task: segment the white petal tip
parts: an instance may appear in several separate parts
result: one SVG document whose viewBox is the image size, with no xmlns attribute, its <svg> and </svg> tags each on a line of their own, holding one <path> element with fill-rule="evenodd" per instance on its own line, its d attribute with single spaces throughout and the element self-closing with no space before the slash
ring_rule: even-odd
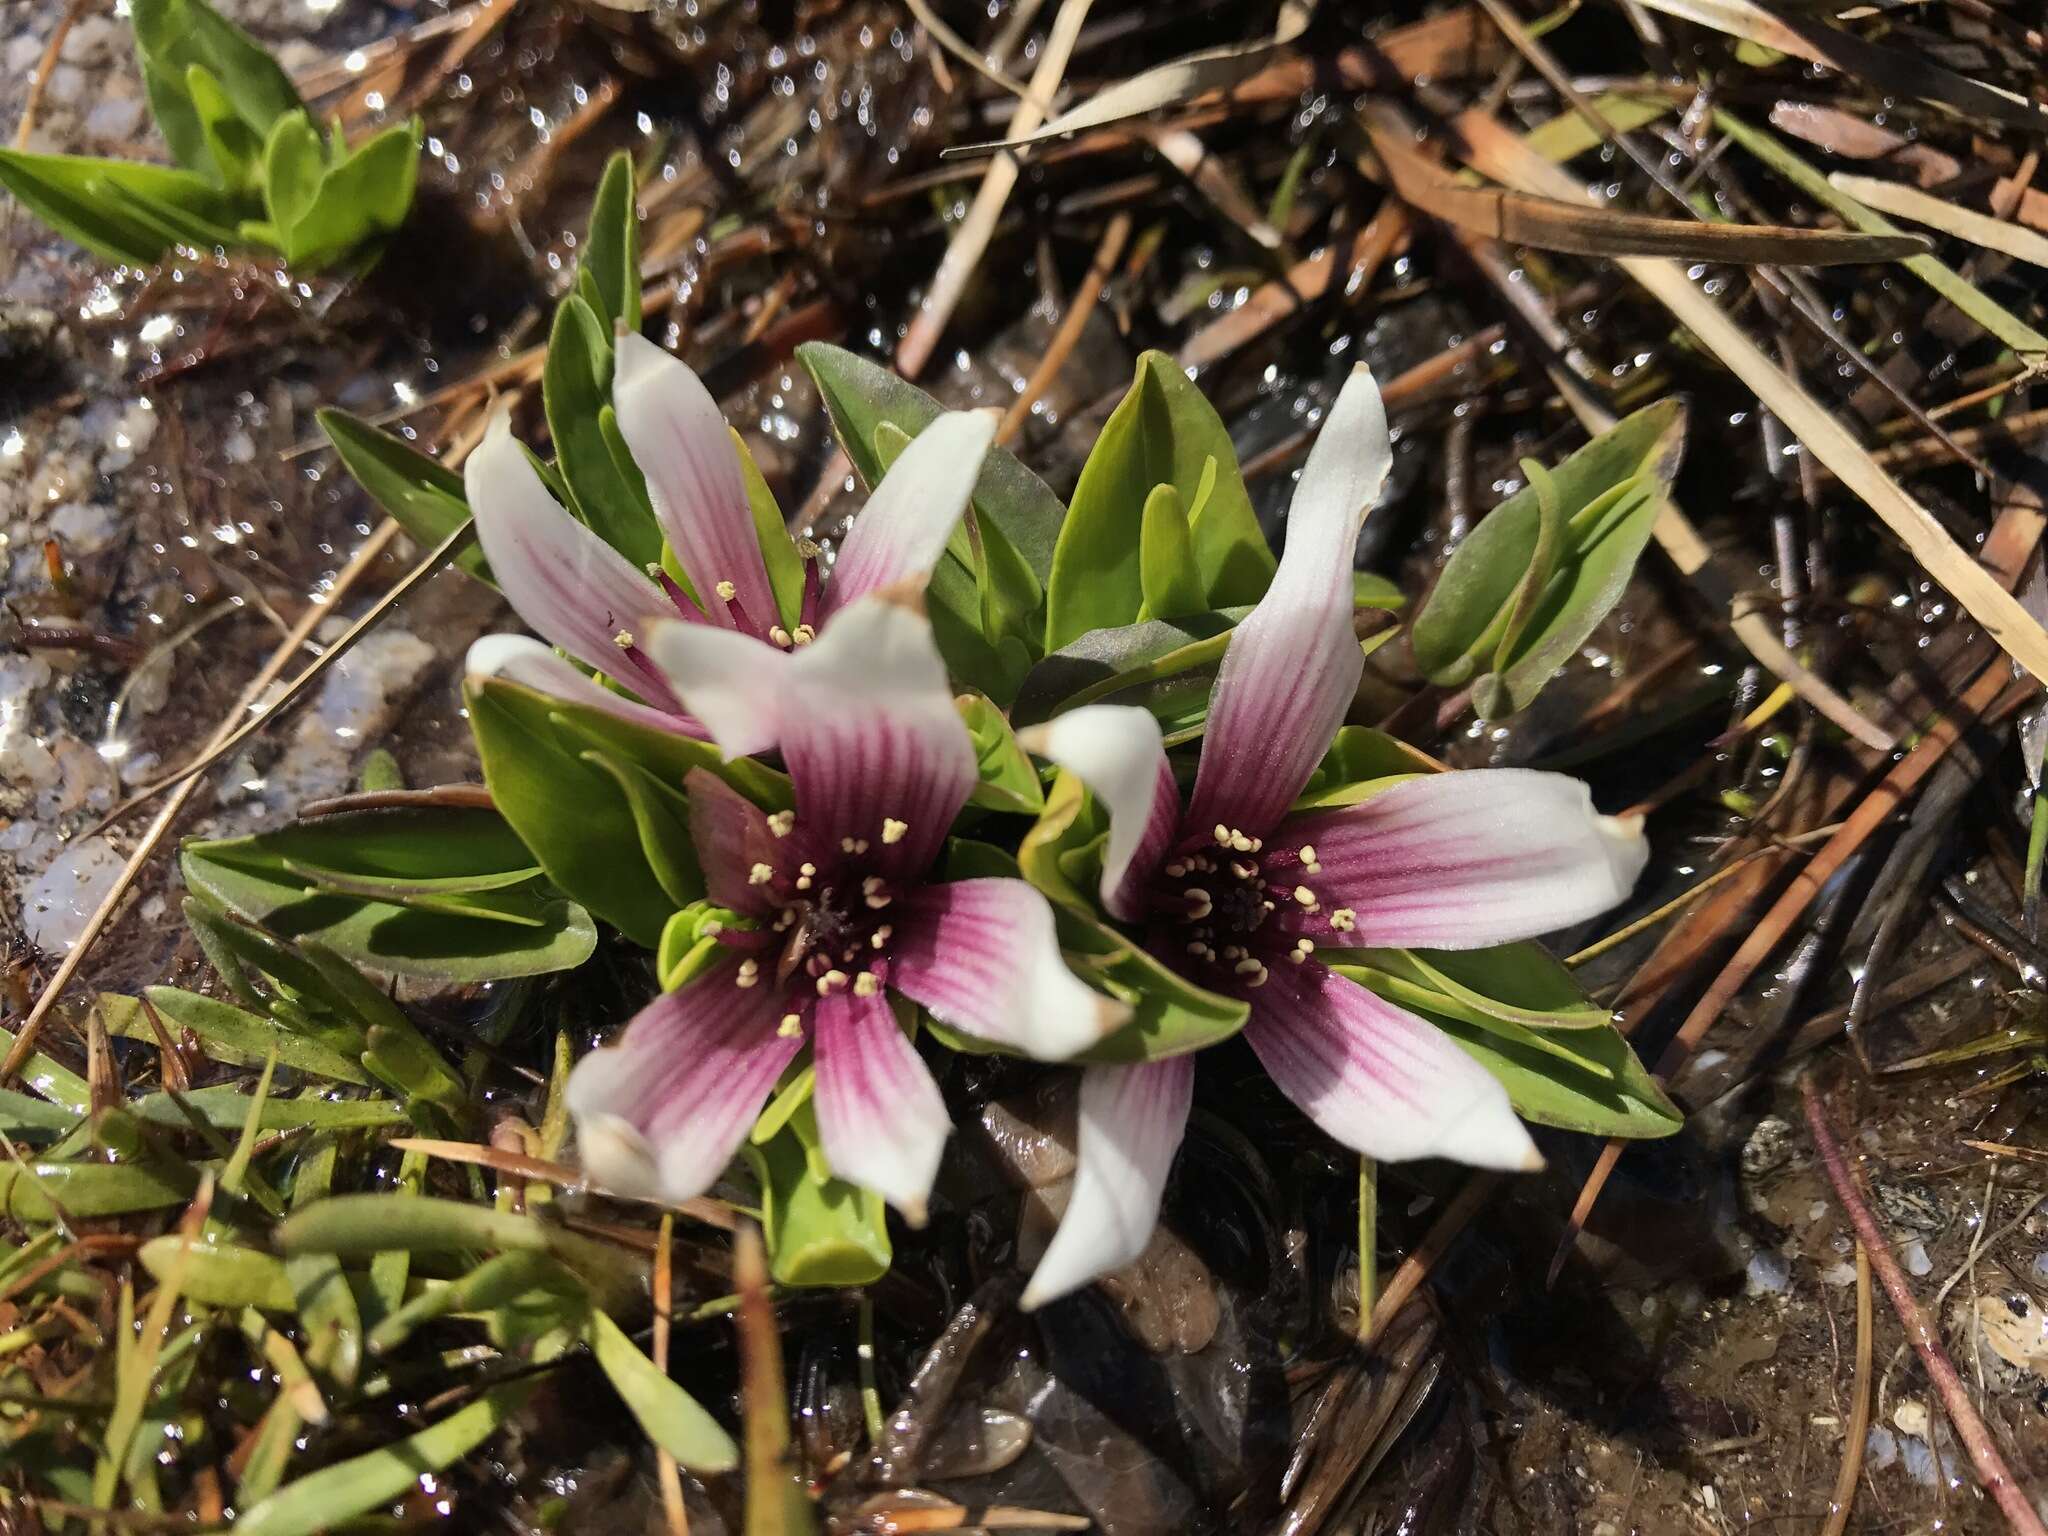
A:
<svg viewBox="0 0 2048 1536">
<path fill-rule="evenodd" d="M 915 1230 L 921 1230 L 928 1224 L 929 1216 L 927 1202 L 921 1198 L 914 1201 L 900 1201 L 894 1202 L 906 1225 Z"/>
<path fill-rule="evenodd" d="M 614 369 L 614 390 L 631 385 L 651 376 L 666 364 L 678 361 L 663 349 L 637 332 L 622 331 L 617 335 Z"/>
<path fill-rule="evenodd" d="M 629 1198 L 652 1198 L 657 1194 L 660 1182 L 656 1162 L 650 1145 L 629 1122 L 615 1115 L 596 1113 L 583 1118 L 578 1125 L 578 1143 L 584 1169 L 605 1192 Z"/>
<path fill-rule="evenodd" d="M 1018 1302 L 1018 1309 L 1025 1313 L 1033 1312 L 1046 1303 L 1056 1298 L 1046 1293 L 1045 1289 L 1040 1287 L 1034 1278 L 1021 1295 Z"/>
<path fill-rule="evenodd" d="M 1648 862 L 1649 848 L 1644 828 L 1644 819 L 1640 814 L 1619 817 L 1599 816 L 1596 823 L 1618 886 L 1616 900 L 1629 894 Z"/>
<path fill-rule="evenodd" d="M 1546 1169 L 1548 1163 L 1532 1143 L 1523 1161 L 1515 1171 L 1526 1173 L 1540 1173 Z"/>
<path fill-rule="evenodd" d="M 511 634 L 494 634 L 481 637 L 470 645 L 465 657 L 465 673 L 468 678 L 481 681 L 506 675 L 522 660 L 537 650 L 545 650 L 528 637 Z"/>
</svg>

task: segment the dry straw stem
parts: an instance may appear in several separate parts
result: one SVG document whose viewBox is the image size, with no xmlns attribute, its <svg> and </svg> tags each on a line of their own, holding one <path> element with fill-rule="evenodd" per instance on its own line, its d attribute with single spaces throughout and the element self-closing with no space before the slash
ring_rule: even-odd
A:
<svg viewBox="0 0 2048 1536">
<path fill-rule="evenodd" d="M 1017 156 L 1005 151 L 992 161 L 965 218 L 957 227 L 924 298 L 896 353 L 898 371 L 912 380 L 922 372 L 994 234 L 1021 169 Z M 1064 0 L 1046 39 L 1045 49 L 1012 122 L 1013 129 L 1024 134 L 1037 127 L 1044 115 L 1041 104 L 1055 97 L 1092 0 Z"/>
<path fill-rule="evenodd" d="M 2020 225 L 1962 208 L 1951 202 L 1888 180 L 1835 172 L 1828 179 L 1835 188 L 1880 211 L 1943 230 L 1969 242 L 2041 267 L 2048 267 L 2048 238 Z"/>
<path fill-rule="evenodd" d="M 1770 358 L 1673 262 L 1657 258 L 1623 257 L 1616 263 L 1671 311 L 1729 370 L 1739 377 L 1821 463 L 1880 516 L 1928 574 L 1949 591 L 2003 649 L 2037 678 L 2048 678 L 2048 631 L 1948 534 L 1935 517 L 1890 477 L 1843 425 Z M 1509 185 L 1559 198 L 1585 198 L 1587 192 L 1572 176 L 1526 148 L 1513 134 L 1484 114 L 1466 113 L 1455 119 L 1473 167 Z"/>
<path fill-rule="evenodd" d="M 1871 1410 L 1871 1372 L 1873 1352 L 1873 1311 L 1869 1252 L 1860 1241 L 1856 1248 L 1856 1320 L 1855 1374 L 1843 1458 L 1830 1504 L 1830 1512 L 1821 1536 L 1845 1536 L 1863 1463 Z"/>
<path fill-rule="evenodd" d="M 1944 1410 L 1969 1455 L 1981 1483 L 2016 1536 L 2048 1536 L 2048 1532 L 2027 1495 L 2012 1476 L 1969 1396 L 1933 1325 L 1917 1301 L 1855 1181 L 1853 1174 L 1831 1127 L 1810 1076 L 1800 1084 L 1806 1118 L 1828 1178 L 1856 1230 L 1862 1253 L 1876 1272 L 1941 1401 Z"/>
<path fill-rule="evenodd" d="M 999 444 L 1009 444 L 1021 428 L 1032 409 L 1057 376 L 1077 344 L 1128 239 L 1133 222 L 1128 212 L 1120 212 L 1110 219 L 1090 267 L 1069 301 L 1065 315 L 1040 361 L 1001 420 L 995 440 Z"/>
</svg>

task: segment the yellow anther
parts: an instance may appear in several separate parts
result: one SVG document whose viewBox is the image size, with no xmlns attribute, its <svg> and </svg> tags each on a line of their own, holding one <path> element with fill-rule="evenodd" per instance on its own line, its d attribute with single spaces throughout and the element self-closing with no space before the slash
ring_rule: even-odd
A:
<svg viewBox="0 0 2048 1536">
<path fill-rule="evenodd" d="M 1340 932 L 1352 932 L 1356 926 L 1356 914 L 1353 909 L 1339 908 L 1332 912 L 1329 919 L 1333 929 Z"/>
<path fill-rule="evenodd" d="M 1318 900 L 1314 892 L 1305 885 L 1296 885 L 1293 894 L 1294 899 L 1305 909 L 1312 912 L 1316 910 L 1318 905 Z"/>
<path fill-rule="evenodd" d="M 612 638 L 612 643 L 622 650 L 630 650 L 636 643 L 635 637 L 631 631 L 626 629 L 620 629 Z"/>
<path fill-rule="evenodd" d="M 776 838 L 786 837 L 793 829 L 796 820 L 794 811 L 785 809 L 771 814 L 766 819 L 768 828 Z"/>
<path fill-rule="evenodd" d="M 792 640 L 793 645 L 797 647 L 807 646 L 816 639 L 816 629 L 811 624 L 800 624 L 793 633 Z"/>
<path fill-rule="evenodd" d="M 775 872 L 772 866 L 764 862 L 757 862 L 751 867 L 748 879 L 749 886 L 758 886 L 768 884 L 774 877 Z"/>
<path fill-rule="evenodd" d="M 885 946 L 893 932 L 892 926 L 884 924 L 880 926 L 870 934 L 870 943 L 872 948 L 879 950 Z"/>
<path fill-rule="evenodd" d="M 789 649 L 792 644 L 792 637 L 789 631 L 778 624 L 771 627 L 768 633 L 768 637 L 772 644 L 780 648 Z"/>
<path fill-rule="evenodd" d="M 801 1033 L 802 1017 L 796 1013 L 788 1013 L 783 1016 L 778 1027 L 778 1034 L 783 1037 L 793 1037 Z"/>
<path fill-rule="evenodd" d="M 849 978 L 845 972 L 837 969 L 831 969 L 816 980 L 816 989 L 819 996 L 824 997 L 848 987 Z"/>
<path fill-rule="evenodd" d="M 729 602 L 735 599 L 737 592 L 736 584 L 729 579 L 719 581 L 715 587 L 716 595 L 723 601 Z"/>
<path fill-rule="evenodd" d="M 749 988 L 757 984 L 759 977 L 759 966 L 757 960 L 749 959 L 742 962 L 738 969 L 736 984 L 742 988 Z"/>
<path fill-rule="evenodd" d="M 863 971 L 854 980 L 852 989 L 854 994 L 861 997 L 870 997 L 881 991 L 881 983 L 874 973 Z"/>
<path fill-rule="evenodd" d="M 891 817 L 885 817 L 882 828 L 882 840 L 885 845 L 893 845 L 901 841 L 909 830 L 907 822 Z"/>
</svg>

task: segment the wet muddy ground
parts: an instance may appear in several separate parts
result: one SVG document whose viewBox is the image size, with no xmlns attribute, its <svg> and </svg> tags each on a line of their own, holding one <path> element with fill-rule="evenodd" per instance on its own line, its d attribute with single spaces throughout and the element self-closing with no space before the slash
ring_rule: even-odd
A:
<svg viewBox="0 0 2048 1536">
<path fill-rule="evenodd" d="M 2041 1054 L 2044 979 L 2025 951 L 2002 960 L 1921 885 L 1884 974 L 1939 979 L 1840 1034 L 1896 821 L 1857 858 L 1673 1081 L 1697 1120 L 1677 1140 L 1628 1152 L 1554 1281 L 1545 1280 L 1597 1143 L 1546 1134 L 1549 1173 L 1500 1188 L 1372 1352 L 1357 1349 L 1356 1170 L 1285 1108 L 1237 1048 L 1209 1058 L 1162 1236 L 1133 1272 L 1026 1321 L 1010 1303 L 1061 1192 L 1060 1074 L 963 1057 L 944 1066 L 961 1142 L 929 1232 L 905 1241 L 875 1304 L 882 1399 L 904 1405 L 877 1447 L 862 1436 L 854 1307 L 845 1296 L 799 1297 L 780 1312 L 805 1465 L 847 1530 L 885 1489 L 1082 1515 L 1113 1536 L 1174 1532 L 1821 1532 L 1845 1449 L 1859 1332 L 1853 1243 L 1802 1121 L 1793 1075 L 1816 1071 L 1897 1254 L 2020 1480 L 2048 1497 L 2048 1165 L 1969 1145 L 2040 1146 Z M 295 286 L 256 266 L 211 263 L 110 277 L 9 209 L 0 302 L 0 927 L 10 936 L 7 1012 L 16 1017 L 117 876 L 143 819 L 87 835 L 127 789 L 182 758 L 220 721 L 309 603 L 323 603 L 381 517 L 316 442 L 315 405 L 389 414 L 437 448 L 462 441 L 485 396 L 450 388 L 487 370 L 537 395 L 517 367 L 568 268 L 596 167 L 621 143 L 643 155 L 649 281 L 670 286 L 665 336 L 707 374 L 795 523 L 827 536 L 853 504 L 793 344 L 819 335 L 886 356 L 903 334 L 973 181 L 933 181 L 936 149 L 979 118 L 952 109 L 977 90 L 893 7 L 684 6 L 639 13 L 522 3 L 459 59 L 441 35 L 378 52 L 441 11 L 258 2 L 230 8 L 356 122 L 370 91 L 424 111 L 432 139 L 419 239 L 362 283 Z M 1418 237 L 1343 296 L 1255 332 L 1204 372 L 1267 514 L 1277 519 L 1306 429 L 1352 358 L 1418 382 L 1403 406 L 1394 495 L 1370 522 L 1360 561 L 1418 592 L 1450 543 L 1519 482 L 1518 456 L 1555 457 L 1579 439 L 1500 297 L 1449 245 Z M 1570 766 L 1610 809 L 1655 799 L 1653 873 L 1620 925 L 1689 889 L 1764 823 L 1785 837 L 1831 822 L 1863 767 L 1795 705 L 1739 742 L 1726 734 L 1771 692 L 1704 596 L 1651 553 L 1623 605 L 1534 712 L 1507 728 L 1412 729 L 1455 761 Z M 1861 704 L 1967 641 L 1952 605 L 1838 492 L 1812 484 L 1754 405 L 1602 263 L 1521 268 L 1624 398 L 1687 389 L 1694 430 L 1679 497 L 1711 536 L 1723 588 L 1818 635 L 1816 668 Z M 1285 261 L 1137 148 L 1036 166 L 922 382 L 951 403 L 1008 403 L 1038 361 L 1114 207 L 1145 231 L 1025 430 L 1023 454 L 1064 491 L 1141 347 L 1203 348 Z M 456 683 L 467 642 L 512 620 L 492 595 L 447 571 L 389 615 L 301 709 L 210 777 L 180 831 L 248 831 L 350 786 L 380 749 L 417 785 L 476 776 Z M 594 1373 L 567 1372 L 531 1404 L 516 1435 L 448 1482 L 460 1529 L 660 1530 L 652 1461 Z M 1851 1531 L 2001 1530 L 1881 1294 L 1870 1333 L 1874 1404 Z M 1228 172 L 1267 200 L 1298 148 L 1307 170 L 1282 232 L 1296 255 L 1354 228 L 1379 195 L 1350 173 L 1341 90 L 1312 70 L 1293 93 L 1208 129 Z M 1934 871 L 2016 922 L 2022 771 L 2010 723 L 1987 732 L 1929 834 Z M 1849 269 L 1823 277 L 1837 314 L 1926 405 L 1985 383 L 1994 359 L 1916 289 Z M 146 131 L 122 23 L 88 4 L 42 80 L 32 145 L 134 154 Z M 168 859 L 154 862 L 88 966 L 95 989 L 200 980 Z M 1088 80 L 1271 24 L 1243 7 L 1199 6 L 1191 22 L 1105 6 L 1080 55 Z M 1383 1279 L 1463 1186 L 1457 1169 L 1385 1170 L 1378 1270 Z M 545 989 L 506 1051 L 539 1050 L 555 1017 L 606 1027 L 648 979 L 627 961 L 593 987 Z M 0 22 L 0 117 L 24 112 L 57 11 L 38 5 Z M 1836 355 L 1798 337 L 1808 381 L 1871 431 L 1897 413 Z M 2001 502 L 1954 467 L 1915 482 L 1958 539 L 1976 546 Z M 681 1374 L 710 1402 L 734 1389 L 729 1335 L 714 1322 L 680 1335 Z M 309 657 L 418 557 L 400 538 L 353 582 L 303 653 Z M 1498 59 L 1455 85 L 1538 119 L 1549 111 Z M 1646 1053 L 1661 1048 L 1705 976 L 1632 1014 Z M 1594 986 L 1620 993 L 1660 938 L 1651 931 L 1588 965 Z M 689 1486 L 694 1530 L 738 1529 L 737 1490 Z M 1744 84 L 1762 114 L 1776 92 L 1865 94 L 1783 69 Z M 2018 1048 L 1959 1064 L 1887 1070 L 2001 1029 Z M 1328 54 L 1389 21 L 1339 6 L 1311 37 Z M 1725 954 L 1776 886 L 1700 938 Z M 1414 685 L 1391 648 L 1378 658 L 1391 714 Z M 2003 150 L 1907 114 L 1964 158 Z M 2043 468 L 2023 445 L 1997 450 L 2012 485 Z M 77 1010 L 45 1037 L 77 1050 Z M 724 1266 L 707 1242 L 705 1296 Z M 1607 929 L 1559 936 L 1568 954 Z"/>
</svg>

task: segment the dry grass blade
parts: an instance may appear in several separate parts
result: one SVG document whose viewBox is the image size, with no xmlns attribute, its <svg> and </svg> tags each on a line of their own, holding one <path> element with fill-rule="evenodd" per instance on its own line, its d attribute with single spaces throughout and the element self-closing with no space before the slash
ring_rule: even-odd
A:
<svg viewBox="0 0 2048 1536">
<path fill-rule="evenodd" d="M 2048 678 L 2048 630 L 1951 537 L 1935 516 L 1906 492 L 1828 410 L 1767 355 L 1677 264 L 1656 257 L 1618 257 L 1621 268 L 1652 294 L 1773 412 L 1804 446 L 1885 522 L 1929 575 L 1949 591 L 2003 649 L 2036 677 Z M 1585 190 L 1567 173 L 1531 151 L 1492 118 L 1468 112 L 1455 121 L 1476 168 L 1508 184 L 1560 198 L 1585 197 Z"/>
<path fill-rule="evenodd" d="M 1966 113 L 2037 133 L 2048 129 L 2048 111 L 2010 92 L 1969 79 L 1913 55 L 1866 42 L 1855 34 L 1802 17 L 1789 17 L 1745 0 L 1643 0 L 1651 9 L 1840 71 L 1889 92 L 1941 103 Z"/>
<path fill-rule="evenodd" d="M 1829 1182 L 1849 1215 L 1870 1266 L 1875 1269 L 1959 1439 L 1963 1442 L 1982 1485 L 2017 1536 L 2048 1536 L 2048 1532 L 2025 1492 L 2013 1478 L 1942 1345 L 1938 1331 L 1918 1303 L 1857 1185 L 1810 1078 L 1802 1078 L 1800 1086 L 1806 1117 Z"/>
<path fill-rule="evenodd" d="M 1157 66 L 1103 90 L 1040 128 L 1024 127 L 1003 139 L 943 149 L 942 158 L 977 156 L 1018 149 L 1088 129 L 1105 126 L 1239 84 L 1263 68 L 1269 55 L 1301 36 L 1315 9 L 1307 0 L 1284 0 L 1274 33 L 1261 41 L 1202 51 Z"/>
<path fill-rule="evenodd" d="M 738 1229 L 733 1251 L 733 1276 L 739 1302 L 736 1318 L 740 1359 L 746 1504 L 744 1536 L 801 1536 L 815 1528 L 815 1516 L 794 1465 L 781 1345 L 768 1286 L 767 1262 L 760 1229 L 747 1223 Z"/>
<path fill-rule="evenodd" d="M 1830 183 L 1840 190 L 1881 211 L 1951 233 L 1961 239 L 2039 266 L 2048 267 L 2048 237 L 2016 224 L 1961 208 L 1946 200 L 1890 181 L 1836 172 L 1829 176 Z"/>
<path fill-rule="evenodd" d="M 570 1188 L 590 1187 L 602 1190 L 602 1186 L 593 1185 L 583 1169 L 482 1144 L 427 1138 L 393 1138 L 388 1145 L 398 1150 L 415 1152 L 447 1161 L 477 1165 L 511 1177 L 539 1181 Z M 732 1230 L 737 1224 L 732 1208 L 722 1201 L 704 1196 L 678 1203 L 674 1208 L 680 1214 L 724 1230 Z"/>
<path fill-rule="evenodd" d="M 1466 186 L 1381 130 L 1371 130 L 1372 144 L 1398 195 L 1414 208 L 1485 238 L 1548 250 L 1603 257 L 1652 256 L 1737 263 L 1816 266 L 1899 259 L 1931 250 L 1931 242 L 1920 236 L 1885 236 L 1780 226 L 1710 223 L 1633 214 L 1518 192 Z"/>
<path fill-rule="evenodd" d="M 1871 1413 L 1871 1373 L 1873 1350 L 1873 1316 L 1871 1270 L 1868 1252 L 1859 1241 L 1856 1250 L 1856 1307 L 1857 1327 L 1853 1395 L 1842 1461 L 1822 1536 L 1844 1536 L 1853 1509 L 1857 1484 L 1860 1478 Z"/>
</svg>

